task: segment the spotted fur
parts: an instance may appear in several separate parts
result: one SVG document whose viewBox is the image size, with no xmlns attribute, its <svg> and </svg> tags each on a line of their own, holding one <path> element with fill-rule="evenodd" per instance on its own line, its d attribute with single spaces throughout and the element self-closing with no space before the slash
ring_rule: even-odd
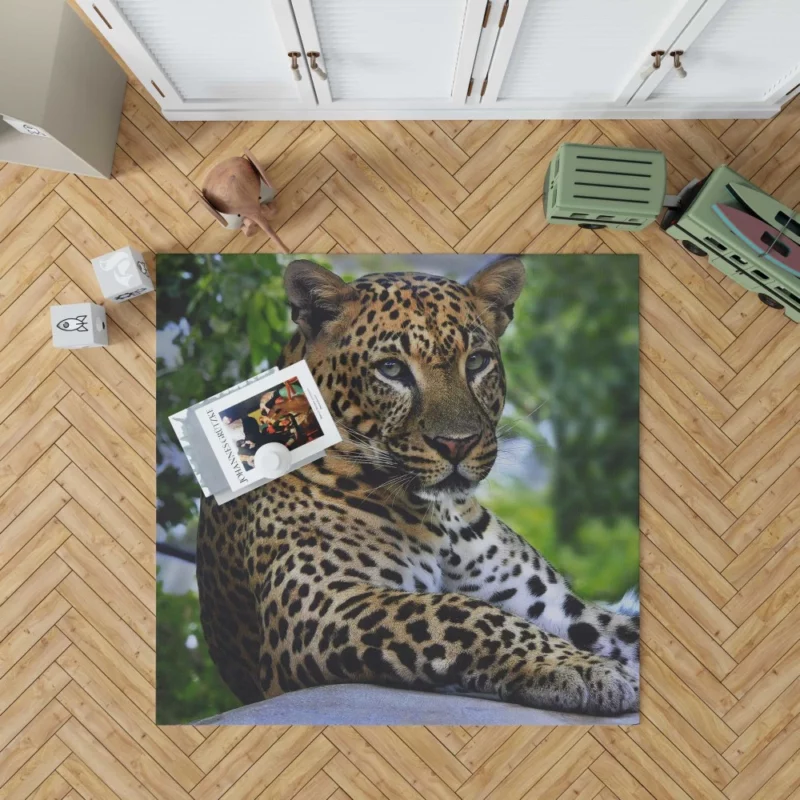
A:
<svg viewBox="0 0 800 800">
<path fill-rule="evenodd" d="M 431 690 L 448 688 L 489 693 L 509 701 L 543 708 L 615 715 L 638 707 L 638 617 L 625 616 L 578 598 L 561 575 L 534 548 L 475 500 L 472 490 L 488 475 L 497 455 L 496 427 L 503 410 L 506 384 L 498 341 L 509 322 L 524 281 L 524 268 L 516 258 L 487 267 L 465 285 L 428 274 L 389 273 L 366 276 L 349 284 L 310 262 L 296 261 L 287 268 L 284 282 L 298 329 L 281 358 L 286 365 L 305 357 L 346 440 L 324 458 L 222 506 L 204 499 L 198 535 L 198 578 L 203 626 L 212 656 L 226 682 L 244 703 L 309 686 L 358 681 Z"/>
</svg>

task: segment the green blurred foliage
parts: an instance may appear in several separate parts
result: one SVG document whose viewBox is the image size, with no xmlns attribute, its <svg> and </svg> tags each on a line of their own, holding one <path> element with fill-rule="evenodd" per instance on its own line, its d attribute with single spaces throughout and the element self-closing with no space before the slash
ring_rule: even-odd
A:
<svg viewBox="0 0 800 800">
<path fill-rule="evenodd" d="M 638 519 L 638 260 L 637 256 L 611 256 L 533 257 L 526 257 L 527 277 L 525 288 L 515 307 L 515 322 L 501 342 L 508 379 L 508 401 L 523 415 L 530 414 L 541 404 L 534 419 L 550 421 L 555 441 L 551 454 L 553 478 L 549 496 L 554 509 L 555 525 L 561 540 L 573 541 L 584 524 L 596 518 L 611 526 L 618 518 Z"/>
<path fill-rule="evenodd" d="M 223 711 L 238 707 L 240 703 L 223 682 L 208 653 L 200 622 L 198 597 L 194 592 L 178 595 L 165 593 L 159 580 L 157 584 L 157 705 L 157 724 L 178 724 L 192 722 Z M 197 645 L 191 649 L 186 643 L 190 636 L 196 637 Z"/>
<path fill-rule="evenodd" d="M 536 447 L 536 457 L 548 467 L 550 478 L 545 489 L 534 490 L 520 480 L 491 479 L 481 493 L 484 502 L 569 577 L 577 593 L 588 599 L 613 600 L 638 583 L 638 259 L 634 256 L 526 256 L 527 280 L 512 323 L 501 341 L 508 384 L 508 414 L 502 423 L 505 440 L 527 439 Z M 217 256 L 179 254 L 158 257 L 158 336 L 172 337 L 178 363 L 158 359 L 158 523 L 168 539 L 190 548 L 194 545 L 199 492 L 193 476 L 177 470 L 165 445 L 176 442 L 167 416 L 273 365 L 292 329 L 282 283 L 283 267 L 292 257 L 265 254 Z M 221 682 L 202 639 L 196 593 L 175 596 L 158 588 L 157 716 L 161 724 L 184 722 L 216 714 L 238 704 Z M 362 256 L 357 273 L 381 271 L 380 256 Z M 499 458 L 497 473 L 514 457 L 513 450 Z M 184 645 L 190 633 L 199 639 L 193 651 Z M 314 261 L 330 268 L 330 259 L 314 256 Z M 337 270 L 346 281 L 356 274 Z M 159 354 L 171 348 L 159 341 Z"/>
</svg>

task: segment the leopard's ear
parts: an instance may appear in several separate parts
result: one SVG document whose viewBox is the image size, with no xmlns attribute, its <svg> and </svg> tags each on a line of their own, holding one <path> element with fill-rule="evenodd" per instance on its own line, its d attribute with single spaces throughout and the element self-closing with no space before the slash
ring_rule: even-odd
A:
<svg viewBox="0 0 800 800">
<path fill-rule="evenodd" d="M 470 279 L 467 284 L 477 298 L 481 320 L 500 338 L 513 318 L 513 307 L 523 288 L 525 280 L 525 269 L 520 259 L 515 257 L 510 257 L 498 261 L 486 267 Z"/>
<path fill-rule="evenodd" d="M 347 302 L 358 299 L 357 291 L 334 273 L 309 260 L 295 260 L 287 266 L 284 276 L 284 282 L 288 303 L 291 307 L 293 320 L 308 341 L 318 336 L 323 328 L 343 316 Z"/>
</svg>

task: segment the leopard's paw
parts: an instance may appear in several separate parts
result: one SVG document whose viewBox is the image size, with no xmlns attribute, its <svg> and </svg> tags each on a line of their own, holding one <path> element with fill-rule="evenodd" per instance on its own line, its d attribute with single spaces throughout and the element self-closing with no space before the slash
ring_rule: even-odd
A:
<svg viewBox="0 0 800 800">
<path fill-rule="evenodd" d="M 603 716 L 615 716 L 639 710 L 639 677 L 612 660 L 594 658 L 580 662 L 546 663 L 528 665 L 499 690 L 501 699 L 538 708 Z"/>
</svg>

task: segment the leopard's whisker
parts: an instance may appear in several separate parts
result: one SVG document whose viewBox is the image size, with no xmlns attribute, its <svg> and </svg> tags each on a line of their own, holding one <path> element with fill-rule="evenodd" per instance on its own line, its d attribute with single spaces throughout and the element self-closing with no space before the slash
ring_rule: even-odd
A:
<svg viewBox="0 0 800 800">
<path fill-rule="evenodd" d="M 496 429 L 495 434 L 496 438 L 500 438 L 517 426 L 540 410 L 547 400 L 543 400 L 529 413 L 516 419 L 512 422 L 499 427 Z"/>
<path fill-rule="evenodd" d="M 368 455 L 373 462 L 383 463 L 388 466 L 393 466 L 395 462 L 391 455 L 380 450 L 373 445 L 366 445 L 358 442 L 345 439 L 341 444 L 350 446 L 359 451 L 361 455 Z"/>
<path fill-rule="evenodd" d="M 385 488 L 391 486 L 393 486 L 397 483 L 405 479 L 406 475 L 402 475 L 398 476 L 394 476 L 383 483 L 377 486 L 372 489 L 365 495 L 364 499 L 368 498 L 377 491 Z"/>
<path fill-rule="evenodd" d="M 414 474 L 406 474 L 400 477 L 403 479 L 396 484 L 389 492 L 390 505 L 393 507 L 400 494 L 414 479 Z"/>
</svg>

